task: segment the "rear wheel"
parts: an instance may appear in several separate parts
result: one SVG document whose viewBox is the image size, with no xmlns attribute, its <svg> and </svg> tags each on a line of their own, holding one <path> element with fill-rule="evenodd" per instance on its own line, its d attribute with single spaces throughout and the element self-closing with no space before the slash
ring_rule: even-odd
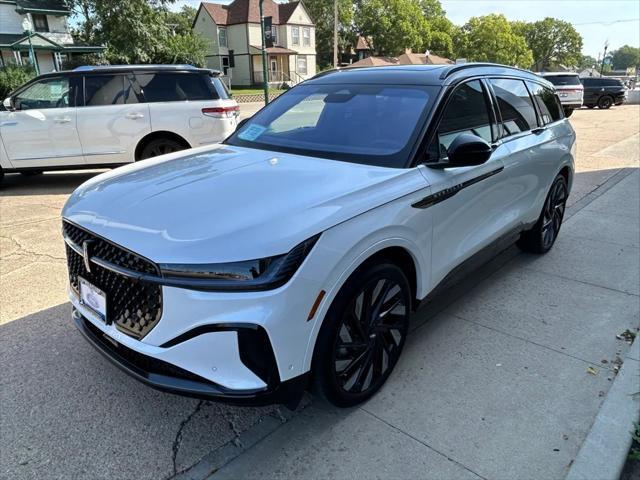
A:
<svg viewBox="0 0 640 480">
<path fill-rule="evenodd" d="M 401 353 L 408 330 L 411 301 L 411 292 L 408 280 L 397 265 L 385 262 L 367 265 L 356 271 L 340 290 L 328 312 L 318 337 L 313 364 L 315 389 L 320 396 L 336 406 L 347 407 L 363 402 L 375 394 L 382 386 L 395 366 Z"/>
<path fill-rule="evenodd" d="M 140 156 L 140 160 L 151 158 L 157 156 L 175 152 L 188 148 L 183 144 L 173 139 L 167 138 L 159 138 L 150 141 L 142 150 Z"/>
<path fill-rule="evenodd" d="M 542 254 L 548 252 L 552 247 L 559 233 L 563 220 L 568 192 L 567 184 L 564 176 L 558 175 L 555 179 L 548 194 L 541 214 L 538 220 L 532 229 L 523 233 L 517 243 L 522 250 L 533 253 Z"/>
<path fill-rule="evenodd" d="M 608 96 L 604 96 L 599 99 L 598 103 L 598 107 L 601 109 L 608 109 L 613 105 L 613 101 L 612 97 Z"/>
</svg>

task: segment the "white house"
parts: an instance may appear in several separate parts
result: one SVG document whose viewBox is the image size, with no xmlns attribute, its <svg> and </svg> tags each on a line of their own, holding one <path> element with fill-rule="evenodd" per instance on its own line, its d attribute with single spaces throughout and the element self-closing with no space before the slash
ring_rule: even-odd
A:
<svg viewBox="0 0 640 480">
<path fill-rule="evenodd" d="M 23 22 L 25 18 L 29 20 L 33 29 L 31 40 L 35 55 L 35 60 L 41 73 L 60 70 L 64 61 L 74 55 L 85 53 L 93 53 L 102 51 L 105 47 L 76 45 L 69 32 L 67 19 L 71 13 L 64 0 L 0 0 L 0 67 L 10 63 L 24 64 L 30 61 L 29 37 L 23 30 Z"/>
<path fill-rule="evenodd" d="M 248 86 L 263 83 L 263 74 L 261 52 L 261 33 L 259 9 L 259 0 L 235 0 L 231 4 L 201 3 L 192 28 L 208 41 L 206 56 L 208 67 L 223 71 L 230 79 L 232 86 Z M 275 45 L 266 49 L 269 82 L 295 84 L 316 74 L 315 26 L 302 2 L 277 3 L 272 0 L 263 0 L 264 16 L 272 18 L 272 33 Z M 235 64 L 233 68 L 229 68 L 231 52 Z"/>
</svg>

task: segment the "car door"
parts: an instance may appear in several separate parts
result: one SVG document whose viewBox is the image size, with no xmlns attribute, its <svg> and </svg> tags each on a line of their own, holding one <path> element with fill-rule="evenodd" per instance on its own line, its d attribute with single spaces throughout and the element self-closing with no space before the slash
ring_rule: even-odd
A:
<svg viewBox="0 0 640 480">
<path fill-rule="evenodd" d="M 562 149 L 553 147 L 555 141 L 554 130 L 546 127 L 538 116 L 534 101 L 524 80 L 516 78 L 492 78 L 488 82 L 495 99 L 498 115 L 501 120 L 500 141 L 508 150 L 509 154 L 505 159 L 505 171 L 504 182 L 505 196 L 504 201 L 509 204 L 511 218 L 514 222 L 512 227 L 523 226 L 536 219 L 539 213 L 538 207 L 543 200 L 548 186 L 557 172 L 558 154 Z"/>
<path fill-rule="evenodd" d="M 596 79 L 584 78 L 582 80 L 584 88 L 584 104 L 589 105 L 596 105 L 598 97 L 597 89 L 595 83 Z"/>
<path fill-rule="evenodd" d="M 135 150 L 139 140 L 151 131 L 151 124 L 148 105 L 137 101 L 127 77 L 124 73 L 92 73 L 83 75 L 83 102 L 78 108 L 78 129 L 83 151 L 87 164 L 113 164 L 133 162 L 135 158 Z"/>
<path fill-rule="evenodd" d="M 34 167 L 71 166 L 84 163 L 77 127 L 77 113 L 76 109 L 77 83 L 73 76 L 55 76 L 41 79 L 27 86 L 11 98 L 13 110 L 0 112 L 0 133 L 9 159 L 15 169 Z"/>
<path fill-rule="evenodd" d="M 431 196 L 416 207 L 431 208 L 433 221 L 431 284 L 435 286 L 454 268 L 500 236 L 512 222 L 508 203 L 504 200 L 508 195 L 504 187 L 504 158 L 509 152 L 504 145 L 497 143 L 489 160 L 482 164 L 474 166 L 449 168 L 447 164 L 447 149 L 460 134 L 469 133 L 479 136 L 489 143 L 493 143 L 497 135 L 496 119 L 487 89 L 482 80 L 474 79 L 457 86 L 449 96 L 434 134 L 427 148 L 427 169 L 423 170 L 432 189 Z"/>
</svg>

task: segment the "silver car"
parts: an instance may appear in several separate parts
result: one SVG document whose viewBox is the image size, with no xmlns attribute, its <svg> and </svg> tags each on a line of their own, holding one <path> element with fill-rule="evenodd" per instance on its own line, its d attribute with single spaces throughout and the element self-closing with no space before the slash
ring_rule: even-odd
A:
<svg viewBox="0 0 640 480">
<path fill-rule="evenodd" d="M 568 72 L 547 72 L 540 75 L 554 85 L 564 110 L 566 118 L 570 116 L 574 109 L 581 108 L 583 104 L 584 87 L 580 81 L 578 73 Z"/>
</svg>

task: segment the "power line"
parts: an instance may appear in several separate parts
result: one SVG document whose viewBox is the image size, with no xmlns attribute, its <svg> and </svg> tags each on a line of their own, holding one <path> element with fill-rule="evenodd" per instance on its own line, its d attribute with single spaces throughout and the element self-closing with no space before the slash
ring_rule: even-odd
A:
<svg viewBox="0 0 640 480">
<path fill-rule="evenodd" d="M 573 23 L 574 26 L 591 25 L 596 25 L 596 24 L 608 26 L 611 25 L 618 23 L 632 22 L 636 22 L 640 21 L 640 18 L 637 18 L 633 19 L 625 19 L 609 21 L 597 21 L 593 22 L 577 23 Z"/>
</svg>

